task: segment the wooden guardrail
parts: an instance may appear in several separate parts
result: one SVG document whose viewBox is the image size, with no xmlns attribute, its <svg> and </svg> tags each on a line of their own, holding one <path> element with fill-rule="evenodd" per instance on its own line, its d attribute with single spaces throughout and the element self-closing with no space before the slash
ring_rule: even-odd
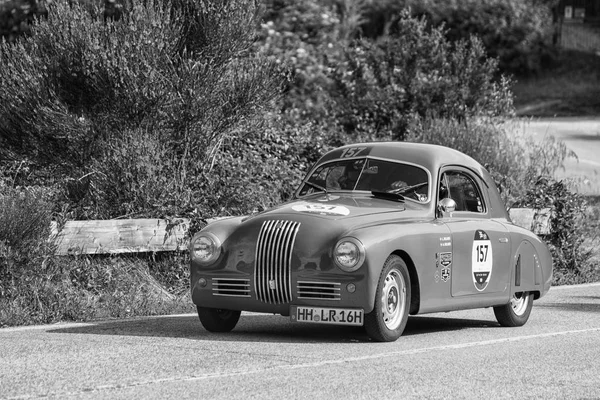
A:
<svg viewBox="0 0 600 400">
<path fill-rule="evenodd" d="M 188 244 L 187 235 L 190 223 L 188 219 L 181 218 L 172 220 L 154 219 L 108 220 L 67 221 L 60 232 L 55 223 L 52 228 L 52 233 L 57 245 L 57 254 L 62 255 L 93 254 L 113 254 L 186 250 Z M 511 209 L 509 213 L 514 223 L 532 231 L 539 235 L 550 234 L 550 209 L 537 210 L 520 208 L 522 209 Z M 218 218 L 207 220 L 210 222 Z"/>
<path fill-rule="evenodd" d="M 521 208 L 514 208 L 509 210 L 509 214 L 514 224 L 530 230 L 536 234 L 541 236 L 551 234 L 551 225 L 550 221 L 552 217 L 552 212 L 550 208 L 539 209 Z"/>
<path fill-rule="evenodd" d="M 57 254 L 61 255 L 78 254 L 110 254 L 169 251 L 185 250 L 187 246 L 186 235 L 189 225 L 189 220 L 185 219 L 170 220 L 156 219 L 131 219 L 127 220 L 105 220 L 67 221 L 60 232 L 54 223 L 51 231 L 57 243 Z"/>
</svg>

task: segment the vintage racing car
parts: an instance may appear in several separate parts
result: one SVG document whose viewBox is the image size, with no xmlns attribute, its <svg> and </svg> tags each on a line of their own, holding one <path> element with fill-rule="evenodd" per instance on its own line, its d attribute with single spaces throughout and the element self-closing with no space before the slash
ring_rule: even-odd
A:
<svg viewBox="0 0 600 400">
<path fill-rule="evenodd" d="M 548 292 L 552 279 L 552 259 L 546 245 L 533 233 L 512 223 L 490 174 L 475 160 L 455 150 L 435 145 L 395 142 L 348 145 L 328 152 L 310 170 L 300 185 L 292 201 L 251 216 L 227 218 L 210 224 L 194 236 L 191 243 L 191 292 L 201 323 L 210 332 L 226 332 L 235 328 L 242 310 L 287 315 L 292 321 L 363 326 L 374 341 L 393 341 L 401 336 L 410 315 L 492 306 L 497 320 L 503 326 L 521 326 L 528 320 L 534 301 Z"/>
</svg>

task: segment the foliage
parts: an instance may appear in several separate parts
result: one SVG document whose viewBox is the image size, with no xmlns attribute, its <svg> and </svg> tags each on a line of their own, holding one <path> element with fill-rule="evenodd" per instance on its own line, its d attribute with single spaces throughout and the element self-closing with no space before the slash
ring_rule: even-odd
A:
<svg viewBox="0 0 600 400">
<path fill-rule="evenodd" d="M 446 40 L 441 29 L 428 29 L 426 22 L 411 17 L 405 12 L 394 26 L 399 37 L 388 36 L 375 43 L 363 40 L 346 51 L 343 63 L 334 69 L 332 90 L 334 103 L 331 112 L 348 133 L 375 139 L 402 140 L 411 121 L 416 118 L 422 120 L 434 117 L 463 119 L 475 116 L 506 116 L 512 114 L 512 102 L 508 80 L 502 79 L 497 82 L 493 79 L 498 70 L 495 61 L 486 57 L 480 42 L 474 38 L 452 44 Z"/>
<path fill-rule="evenodd" d="M 553 18 L 551 10 L 555 3 L 535 0 L 455 0 L 451 1 L 429 0 L 405 0 L 401 1 L 389 0 L 387 1 L 371 1 L 366 22 L 363 29 L 367 35 L 376 36 L 382 34 L 404 8 L 409 7 L 413 15 L 426 17 L 433 26 L 443 26 L 447 38 L 452 41 L 464 40 L 475 34 L 481 39 L 489 56 L 498 59 L 500 70 L 504 72 L 525 73 L 538 71 L 549 59 L 553 52 L 551 45 L 553 32 Z"/>
<path fill-rule="evenodd" d="M 508 79 L 496 79 L 498 72 L 495 60 L 487 58 L 480 42 L 474 38 L 453 44 L 445 38 L 442 29 L 429 27 L 425 20 L 413 18 L 405 11 L 393 25 L 399 36 L 385 36 L 376 41 L 357 39 L 365 11 L 361 2 L 342 2 L 342 11 L 325 2 L 318 11 L 312 9 L 303 17 L 322 29 L 294 30 L 288 21 L 305 21 L 298 14 L 301 6 L 288 1 L 280 1 L 276 12 L 268 13 L 266 18 L 272 18 L 262 25 L 261 51 L 293 69 L 295 76 L 285 94 L 282 107 L 286 118 L 300 124 L 309 123 L 323 127 L 326 134 L 319 138 L 328 147 L 359 140 L 402 139 L 412 121 L 434 116 L 460 118 L 477 115 L 506 116 L 512 114 L 512 102 Z M 314 142 L 316 135 L 306 139 Z"/>
<path fill-rule="evenodd" d="M 21 188 L 21 187 L 10 187 L 4 179 L 0 179 L 0 297 L 4 296 L 9 288 L 13 285 L 12 281 L 14 274 L 18 275 L 23 266 L 29 263 L 39 263 L 44 264 L 54 251 L 54 244 L 49 240 L 53 203 L 51 202 L 52 194 L 49 190 L 38 187 Z"/>
<path fill-rule="evenodd" d="M 3 38 L 8 41 L 13 41 L 22 35 L 30 33 L 30 27 L 35 17 L 42 18 L 47 15 L 47 2 L 34 0 L 8 0 L 0 2 L 0 42 Z"/>
<path fill-rule="evenodd" d="M 582 231 L 583 221 L 586 216 L 586 202 L 582 196 L 569 190 L 567 183 L 563 181 L 556 181 L 548 177 L 540 176 L 533 187 L 528 191 L 523 199 L 518 205 L 538 209 L 549 207 L 553 213 L 550 221 L 552 228 L 551 233 L 544 238 L 549 246 L 553 257 L 555 278 L 556 281 L 564 281 L 566 276 L 580 276 L 587 268 L 587 264 L 591 256 L 591 251 L 582 246 L 586 238 Z"/>
<path fill-rule="evenodd" d="M 538 176 L 551 175 L 563 165 L 565 158 L 574 156 L 562 142 L 558 142 L 552 137 L 546 137 L 540 142 L 536 142 L 530 137 L 524 135 L 518 124 L 479 118 L 459 121 L 455 119 L 429 119 L 412 125 L 406 140 L 410 141 L 436 144 L 446 146 L 460 151 L 472 157 L 486 167 L 495 180 L 507 207 L 511 206 L 522 199 L 526 194 L 528 189 L 535 185 Z"/>
<path fill-rule="evenodd" d="M 249 0 L 226 1 L 218 0 L 164 2 L 156 0 L 152 2 L 133 1 L 130 12 L 124 13 L 118 21 L 104 20 L 101 10 L 61 1 L 50 4 L 48 20 L 41 21 L 32 28 L 31 36 L 13 44 L 3 43 L 0 48 L 0 142 L 5 152 L 14 158 L 28 157 L 42 169 L 47 165 L 57 165 L 66 182 L 80 181 L 83 189 L 80 198 L 68 198 L 70 202 L 79 203 L 73 214 L 82 217 L 116 217 L 123 213 L 136 215 L 157 208 L 159 213 L 176 213 L 180 211 L 163 202 L 169 190 L 176 199 L 187 196 L 180 191 L 188 184 L 190 176 L 202 174 L 204 166 L 210 164 L 216 146 L 227 136 L 256 129 L 255 123 L 270 106 L 270 101 L 279 94 L 282 77 L 276 64 L 250 52 L 258 5 Z M 112 208 L 102 199 L 109 194 L 113 203 L 124 207 Z M 157 188 L 162 188 L 157 195 L 152 195 Z"/>
<path fill-rule="evenodd" d="M 50 257 L 44 263 L 32 262 L 22 265 L 20 270 L 12 275 L 12 283 L 0 298 L 0 326 L 46 323 L 67 320 L 72 321 L 144 315 L 152 315 L 192 311 L 189 296 L 189 278 L 184 256 L 149 256 L 145 258 L 139 255 L 133 258 L 96 256 L 92 257 Z"/>
</svg>

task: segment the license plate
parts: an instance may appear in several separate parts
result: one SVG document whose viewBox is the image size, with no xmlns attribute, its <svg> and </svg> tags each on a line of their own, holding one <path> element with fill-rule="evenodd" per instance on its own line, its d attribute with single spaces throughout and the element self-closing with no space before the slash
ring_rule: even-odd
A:
<svg viewBox="0 0 600 400">
<path fill-rule="evenodd" d="M 298 306 L 292 308 L 291 317 L 292 321 L 314 323 L 328 324 L 347 325 L 362 326 L 364 321 L 364 311 L 361 309 L 326 308 L 316 307 L 308 307 Z"/>
</svg>

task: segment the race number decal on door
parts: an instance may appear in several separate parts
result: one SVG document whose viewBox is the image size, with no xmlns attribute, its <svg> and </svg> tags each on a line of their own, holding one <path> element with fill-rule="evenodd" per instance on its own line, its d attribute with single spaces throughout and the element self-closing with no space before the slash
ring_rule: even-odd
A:
<svg viewBox="0 0 600 400">
<path fill-rule="evenodd" d="M 472 255 L 472 273 L 474 285 L 478 291 L 483 291 L 487 286 L 491 277 L 493 263 L 492 250 L 492 245 L 487 233 L 481 230 L 477 230 L 474 237 Z"/>
</svg>

